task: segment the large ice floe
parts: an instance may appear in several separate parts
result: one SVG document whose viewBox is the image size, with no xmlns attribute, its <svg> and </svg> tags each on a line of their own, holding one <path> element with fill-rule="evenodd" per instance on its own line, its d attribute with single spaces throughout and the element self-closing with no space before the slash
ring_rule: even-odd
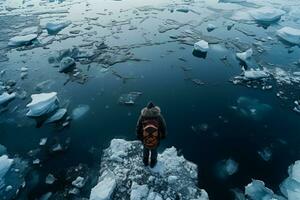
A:
<svg viewBox="0 0 300 200">
<path fill-rule="evenodd" d="M 26 106 L 30 109 L 29 110 L 26 115 L 30 117 L 38 117 L 47 114 L 51 113 L 59 107 L 59 103 L 56 92 L 52 92 L 48 93 L 44 93 L 36 94 L 31 95 L 32 101 Z"/>
<path fill-rule="evenodd" d="M 160 200 L 164 199 L 173 200 L 171 199 L 207 200 L 208 196 L 206 192 L 197 187 L 197 165 L 194 164 L 188 161 L 182 156 L 178 156 L 177 150 L 173 147 L 166 149 L 163 153 L 158 155 L 158 164 L 152 169 L 143 165 L 142 158 L 142 144 L 138 141 L 128 141 L 121 139 L 113 139 L 108 148 L 104 150 L 101 165 L 101 175 L 97 184 L 91 191 L 90 200 L 119 200 L 123 199 L 140 200 Z"/>
<path fill-rule="evenodd" d="M 281 17 L 281 16 L 285 14 L 285 10 L 284 12 L 283 10 L 270 7 L 261 7 L 263 8 L 255 9 L 254 9 L 249 12 L 252 17 L 257 21 L 260 22 L 267 23 L 279 20 Z"/>
<path fill-rule="evenodd" d="M 290 43 L 295 44 L 300 44 L 300 29 L 298 29 L 290 27 L 284 27 L 282 28 L 277 31 L 277 35 L 282 39 Z"/>
<path fill-rule="evenodd" d="M 36 34 L 30 34 L 26 35 L 16 36 L 10 39 L 8 43 L 8 46 L 12 46 L 13 47 L 27 45 L 31 44 L 33 40 L 34 40 L 39 36 Z"/>
</svg>

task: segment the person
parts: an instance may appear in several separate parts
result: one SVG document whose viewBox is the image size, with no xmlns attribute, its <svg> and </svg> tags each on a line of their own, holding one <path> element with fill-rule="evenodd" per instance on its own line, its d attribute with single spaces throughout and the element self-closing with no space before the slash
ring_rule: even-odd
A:
<svg viewBox="0 0 300 200">
<path fill-rule="evenodd" d="M 157 161 L 157 149 L 159 145 L 161 139 L 164 139 L 166 136 L 166 124 L 159 107 L 154 105 L 152 102 L 149 102 L 147 106 L 141 110 L 141 113 L 137 123 L 136 132 L 137 138 L 142 141 L 143 145 L 143 162 L 145 166 L 149 166 L 149 155 L 150 157 L 150 167 L 152 168 L 156 165 Z"/>
</svg>

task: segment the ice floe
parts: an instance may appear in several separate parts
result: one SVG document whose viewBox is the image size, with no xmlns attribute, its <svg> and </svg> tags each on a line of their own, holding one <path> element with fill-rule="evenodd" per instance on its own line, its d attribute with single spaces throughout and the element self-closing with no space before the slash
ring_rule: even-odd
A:
<svg viewBox="0 0 300 200">
<path fill-rule="evenodd" d="M 46 24 L 46 28 L 49 34 L 55 34 L 57 33 L 71 24 L 71 21 L 67 21 L 65 22 L 50 22 Z"/>
<path fill-rule="evenodd" d="M 298 29 L 290 27 L 284 27 L 282 28 L 277 31 L 277 35 L 282 39 L 290 43 L 295 44 L 300 44 L 300 29 Z"/>
<path fill-rule="evenodd" d="M 289 177 L 284 180 L 280 186 L 280 190 L 284 195 L 284 196 L 290 200 L 296 200 L 300 199 L 300 160 L 298 160 L 288 168 L 288 171 Z"/>
<path fill-rule="evenodd" d="M 31 95 L 32 100 L 26 107 L 30 108 L 26 115 L 30 117 L 38 117 L 43 115 L 48 114 L 55 110 L 59 107 L 59 103 L 56 92 L 52 92 L 48 93 L 44 93 L 36 94 Z"/>
<path fill-rule="evenodd" d="M 198 41 L 198 42 L 194 44 L 194 50 L 197 51 L 203 52 L 207 52 L 209 48 L 209 46 L 208 42 L 205 41 L 205 40 L 202 40 Z"/>
<path fill-rule="evenodd" d="M 252 200 L 264 200 L 262 199 L 269 200 L 283 200 L 285 199 L 275 194 L 274 193 L 272 190 L 266 187 L 264 182 L 259 180 L 252 180 L 252 182 L 245 187 L 245 195 L 251 199 Z"/>
<path fill-rule="evenodd" d="M 20 46 L 27 45 L 31 44 L 33 40 L 34 40 L 39 36 L 36 34 L 28 34 L 30 35 L 26 35 L 16 36 L 10 39 L 8 45 L 9 46 L 15 47 Z"/>
<path fill-rule="evenodd" d="M 6 92 L 5 92 L 1 94 L 0 97 L 0 105 L 6 104 L 6 103 L 10 101 L 16 97 L 16 93 L 13 93 L 9 94 Z"/>
<path fill-rule="evenodd" d="M 117 185 L 115 176 L 112 172 L 108 171 L 105 171 L 101 176 L 99 179 L 98 183 L 96 186 L 92 188 L 90 196 L 90 200 L 111 200 L 112 198 L 112 194 L 114 191 Z"/>
<path fill-rule="evenodd" d="M 260 22 L 264 22 L 268 23 L 269 22 L 273 22 L 278 20 L 282 17 L 281 16 L 285 14 L 285 10 L 284 12 L 283 10 L 270 7 L 261 7 L 263 8 L 254 9 L 249 12 L 252 17 L 257 21 Z"/>
<path fill-rule="evenodd" d="M 266 71 L 268 70 L 262 69 L 256 69 L 250 68 L 252 69 L 246 70 L 244 71 L 243 74 L 246 79 L 260 79 L 269 77 L 271 75 Z"/>
<path fill-rule="evenodd" d="M 253 52 L 252 48 L 248 49 L 247 51 L 240 53 L 236 53 L 237 58 L 245 62 L 246 62 L 252 57 L 253 53 Z"/>
<path fill-rule="evenodd" d="M 177 194 L 180 198 L 189 199 L 196 199 L 207 200 L 209 195 L 203 190 L 197 188 L 197 166 L 194 164 L 188 161 L 182 156 L 177 156 L 177 151 L 174 147 L 166 149 L 163 153 L 158 155 L 158 164 L 152 169 L 143 165 L 142 158 L 142 144 L 138 141 L 126 141 L 122 139 L 113 139 L 109 148 L 105 149 L 103 154 L 101 164 L 101 176 L 97 185 L 92 189 L 90 197 L 91 200 L 100 199 L 135 199 L 149 199 L 153 200 L 168 199 L 176 199 Z"/>
</svg>

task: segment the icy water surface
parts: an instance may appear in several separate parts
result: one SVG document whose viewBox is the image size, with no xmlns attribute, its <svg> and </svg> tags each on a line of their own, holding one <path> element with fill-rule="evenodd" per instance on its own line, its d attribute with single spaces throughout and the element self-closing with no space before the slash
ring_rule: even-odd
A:
<svg viewBox="0 0 300 200">
<path fill-rule="evenodd" d="M 210 199 L 234 199 L 233 189 L 243 191 L 245 186 L 253 179 L 263 180 L 267 186 L 277 193 L 281 182 L 286 178 L 288 166 L 300 158 L 300 118 L 299 113 L 300 93 L 300 53 L 299 44 L 291 44 L 277 36 L 276 31 L 286 26 L 300 29 L 300 4 L 297 0 L 283 1 L 241 1 L 241 3 L 226 3 L 231 1 L 204 0 L 200 1 L 160 0 L 150 1 L 124 0 L 120 1 L 106 0 L 53 0 L 49 1 L 25 0 L 1 0 L 0 8 L 0 94 L 5 92 L 17 94 L 14 99 L 0 106 L 0 144 L 5 146 L 10 157 L 18 156 L 29 163 L 30 168 L 27 178 L 29 182 L 28 187 L 19 195 L 19 199 L 36 199 L 48 192 L 64 191 L 71 169 L 82 163 L 86 168 L 85 173 L 90 173 L 94 178 L 80 194 L 86 198 L 98 174 L 101 150 L 107 147 L 111 139 L 118 138 L 135 139 L 135 124 L 141 109 L 150 99 L 160 106 L 167 122 L 168 136 L 161 146 L 160 151 L 167 147 L 174 146 L 182 152 L 187 159 L 197 164 L 199 168 L 199 186 L 208 192 Z M 58 122 L 47 124 L 40 118 L 35 119 L 25 116 L 29 109 L 25 106 L 31 101 L 30 95 L 42 93 L 57 92 L 60 107 L 67 109 L 67 114 Z M 280 19 L 265 23 L 254 20 L 249 13 L 264 6 L 280 9 L 285 12 Z M 193 51 L 193 44 L 203 39 L 209 43 L 209 51 L 204 55 Z M 248 79 L 243 70 L 259 69 L 268 75 L 260 79 L 252 78 Z M 237 60 L 236 53 L 243 52 L 251 48 L 254 54 L 244 62 Z M 61 60 L 67 57 L 73 58 L 76 63 L 67 70 L 61 70 Z M 135 101 L 126 106 L 119 100 L 132 92 L 136 95 Z M 31 34 L 35 38 L 12 45 L 11 40 L 16 36 L 27 36 Z M 59 179 L 53 184 L 45 184 L 45 178 L 50 173 Z M 51 32 L 49 22 L 63 27 Z M 39 146 L 40 138 L 48 138 L 45 146 Z M 225 163 L 232 164 L 228 172 L 223 172 Z M 63 147 L 56 152 L 58 143 Z M 41 162 L 32 164 L 37 158 Z M 212 25 L 216 28 L 206 29 Z"/>
</svg>

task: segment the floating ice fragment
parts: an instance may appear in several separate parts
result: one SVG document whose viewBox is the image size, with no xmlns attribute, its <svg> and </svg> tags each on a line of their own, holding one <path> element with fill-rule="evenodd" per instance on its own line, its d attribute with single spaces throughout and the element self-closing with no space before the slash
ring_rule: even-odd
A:
<svg viewBox="0 0 300 200">
<path fill-rule="evenodd" d="M 71 67 L 75 65 L 75 60 L 73 58 L 69 57 L 66 57 L 62 59 L 60 63 L 59 72 L 64 72 L 68 71 Z"/>
<path fill-rule="evenodd" d="M 78 105 L 72 112 L 72 119 L 77 120 L 79 119 L 87 113 L 90 109 L 91 108 L 87 105 Z"/>
<path fill-rule="evenodd" d="M 78 188 L 82 188 L 85 184 L 85 179 L 83 177 L 79 176 L 72 182 L 72 185 Z"/>
<path fill-rule="evenodd" d="M 16 36 L 10 39 L 8 45 L 9 46 L 14 47 L 27 45 L 31 44 L 33 40 L 34 40 L 39 36 L 36 34 L 30 34 L 28 35 Z"/>
<path fill-rule="evenodd" d="M 39 144 L 40 146 L 44 146 L 47 142 L 47 138 L 41 138 Z"/>
<path fill-rule="evenodd" d="M 2 155 L 0 158 L 0 190 L 1 188 L 2 182 L 4 181 L 3 178 L 10 168 L 13 163 L 13 159 L 9 159 L 7 155 Z"/>
<path fill-rule="evenodd" d="M 30 117 L 38 117 L 49 113 L 57 109 L 58 107 L 59 102 L 57 97 L 57 93 L 56 92 L 53 92 L 49 93 L 45 93 L 35 94 L 31 95 L 32 101 L 26 107 L 30 108 L 26 115 Z"/>
<path fill-rule="evenodd" d="M 198 42 L 194 44 L 194 50 L 196 51 L 207 52 L 209 48 L 208 42 L 205 41 L 205 40 L 202 40 L 198 41 Z"/>
<path fill-rule="evenodd" d="M 235 161 L 233 159 L 229 158 L 230 159 L 226 159 L 219 162 L 218 163 L 216 166 L 216 170 L 218 177 L 223 179 L 236 173 L 238 169 L 239 164 Z"/>
<path fill-rule="evenodd" d="M 300 199 L 300 160 L 298 160 L 288 168 L 288 171 L 289 177 L 284 180 L 280 185 L 280 190 L 283 194 L 286 197 L 291 200 L 296 200 Z"/>
<path fill-rule="evenodd" d="M 49 34 L 55 34 L 57 33 L 71 24 L 71 21 L 67 21 L 65 22 L 55 22 L 51 23 L 51 22 L 46 24 L 46 28 Z"/>
<path fill-rule="evenodd" d="M 236 53 L 237 58 L 245 62 L 246 62 L 252 57 L 253 53 L 253 52 L 252 48 L 248 49 L 247 51 L 240 53 Z"/>
<path fill-rule="evenodd" d="M 65 115 L 67 111 L 68 110 L 64 108 L 60 108 L 62 109 L 59 109 L 50 117 L 44 122 L 46 123 L 50 123 L 55 122 L 63 118 Z"/>
<path fill-rule="evenodd" d="M 262 199 L 270 200 L 274 199 L 274 192 L 270 189 L 266 187 L 264 182 L 259 180 L 252 180 L 252 182 L 245 187 L 245 194 L 252 200 L 264 200 Z"/>
<path fill-rule="evenodd" d="M 257 70 L 250 68 L 252 69 L 246 70 L 245 70 L 243 74 L 246 79 L 260 79 L 269 77 L 270 74 L 264 69 L 260 70 L 262 69 L 255 69 Z"/>
<path fill-rule="evenodd" d="M 16 94 L 14 93 L 9 94 L 6 92 L 5 92 L 1 94 L 0 97 L 0 105 L 2 105 L 10 101 L 15 98 Z"/>
<path fill-rule="evenodd" d="M 254 9 L 249 12 L 252 17 L 257 21 L 260 22 L 266 22 L 264 23 L 273 22 L 278 20 L 282 17 L 281 16 L 285 14 L 285 10 L 284 12 L 283 10 L 270 7 L 261 7 L 263 8 L 255 9 Z"/>
<path fill-rule="evenodd" d="M 146 199 L 148 195 L 149 191 L 149 189 L 147 185 L 140 185 L 135 182 L 133 182 L 131 187 L 130 200 L 137 200 Z"/>
<path fill-rule="evenodd" d="M 290 43 L 295 44 L 300 44 L 300 29 L 297 29 L 289 27 L 285 27 L 281 28 L 281 29 L 277 31 L 277 35 L 284 40 Z"/>
<path fill-rule="evenodd" d="M 116 186 L 116 181 L 115 177 L 112 172 L 108 171 L 105 171 L 101 176 L 97 185 L 93 188 L 92 188 L 90 196 L 90 200 L 110 200 L 111 198 L 111 196 Z"/>
</svg>

